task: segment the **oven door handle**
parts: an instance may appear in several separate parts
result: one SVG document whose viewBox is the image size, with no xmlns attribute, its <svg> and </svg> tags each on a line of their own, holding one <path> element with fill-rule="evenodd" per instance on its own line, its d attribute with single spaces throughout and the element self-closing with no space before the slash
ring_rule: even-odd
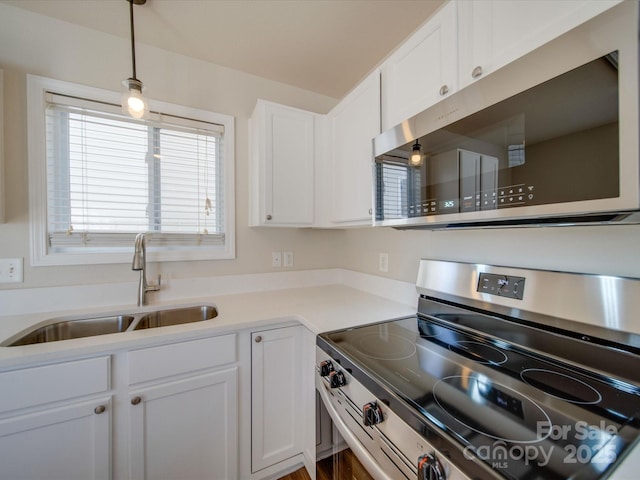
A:
<svg viewBox="0 0 640 480">
<path fill-rule="evenodd" d="M 395 480 L 388 476 L 374 458 L 359 441 L 355 435 L 349 429 L 335 409 L 324 386 L 319 384 L 318 389 L 322 400 L 336 427 L 344 439 L 358 459 L 363 465 L 369 474 L 376 480 Z"/>
</svg>

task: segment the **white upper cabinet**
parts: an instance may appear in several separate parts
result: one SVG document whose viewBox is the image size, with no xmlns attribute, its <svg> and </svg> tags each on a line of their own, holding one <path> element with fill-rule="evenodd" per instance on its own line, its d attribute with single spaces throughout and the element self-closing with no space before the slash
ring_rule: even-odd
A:
<svg viewBox="0 0 640 480">
<path fill-rule="evenodd" d="M 445 5 L 387 59 L 382 68 L 382 107 L 383 131 L 391 128 L 454 92 L 457 88 L 457 65 L 456 2 L 450 2 Z"/>
<path fill-rule="evenodd" d="M 401 123 L 459 90 L 618 4 L 622 0 L 450 0 L 390 55 L 384 63 L 353 90 L 326 116 L 262 100 L 258 101 L 250 122 L 250 226 L 260 226 L 338 228 L 371 224 L 373 211 L 373 161 L 372 140 L 376 135 Z"/>
<path fill-rule="evenodd" d="M 331 129 L 331 196 L 332 202 L 331 221 L 339 226 L 371 224 L 372 204 L 372 168 L 373 152 L 372 139 L 380 133 L 380 72 L 376 70 L 338 104 L 329 114 Z"/>
<path fill-rule="evenodd" d="M 621 0 L 517 0 L 476 0 L 458 2 L 459 72 L 459 88 L 463 87 L 520 57 L 617 4 Z"/>
<path fill-rule="evenodd" d="M 314 123 L 318 114 L 262 100 L 258 101 L 250 121 L 250 226 L 281 226 L 286 227 L 311 226 L 314 222 Z"/>
<path fill-rule="evenodd" d="M 436 103 L 443 98 L 496 70 L 618 4 L 622 0 L 450 0 L 416 32 L 403 43 L 382 65 L 382 129 L 387 130 Z"/>
</svg>

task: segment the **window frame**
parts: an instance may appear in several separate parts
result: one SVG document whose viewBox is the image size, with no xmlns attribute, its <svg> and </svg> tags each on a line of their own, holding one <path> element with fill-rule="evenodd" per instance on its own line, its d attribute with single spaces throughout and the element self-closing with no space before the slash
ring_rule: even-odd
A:
<svg viewBox="0 0 640 480">
<path fill-rule="evenodd" d="M 46 100 L 48 92 L 88 99 L 100 102 L 119 104 L 121 99 L 120 93 L 78 84 L 27 74 L 28 175 L 29 191 L 29 213 L 31 262 L 32 266 L 130 263 L 133 250 L 133 241 L 127 251 L 111 252 L 86 252 L 70 253 L 51 252 L 48 247 L 47 187 L 46 134 Z M 224 137 L 221 148 L 224 176 L 223 226 L 225 238 L 224 244 L 190 248 L 153 247 L 153 242 L 148 243 L 148 261 L 181 261 L 231 259 L 235 258 L 235 140 L 234 117 L 232 116 L 159 101 L 149 100 L 150 109 L 171 115 L 223 125 L 225 130 Z"/>
</svg>

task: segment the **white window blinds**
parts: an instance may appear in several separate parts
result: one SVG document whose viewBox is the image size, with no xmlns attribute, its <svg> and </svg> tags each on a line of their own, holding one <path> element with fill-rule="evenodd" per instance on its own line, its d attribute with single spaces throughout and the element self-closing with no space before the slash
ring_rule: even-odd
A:
<svg viewBox="0 0 640 480">
<path fill-rule="evenodd" d="M 420 196 L 421 181 L 419 169 L 400 163 L 390 163 L 394 160 L 385 159 L 386 163 L 376 163 L 377 188 L 376 193 L 376 220 L 397 219 L 419 215 L 422 207 L 419 202 Z"/>
<path fill-rule="evenodd" d="M 82 248 L 106 248 L 132 245 L 135 233 L 146 232 L 150 247 L 163 246 L 174 248 L 223 244 L 225 239 L 222 143 L 224 139 L 224 126 L 165 114 L 153 113 L 148 120 L 137 120 L 121 115 L 119 106 L 57 94 L 47 93 L 46 99 L 47 215 L 49 249 L 56 251 L 67 251 Z"/>
</svg>

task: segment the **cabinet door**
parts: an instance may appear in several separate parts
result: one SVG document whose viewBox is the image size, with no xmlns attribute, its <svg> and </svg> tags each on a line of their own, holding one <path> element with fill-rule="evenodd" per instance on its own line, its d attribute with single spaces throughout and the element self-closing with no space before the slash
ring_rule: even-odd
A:
<svg viewBox="0 0 640 480">
<path fill-rule="evenodd" d="M 4 147 L 3 134 L 4 130 L 3 121 L 3 114 L 4 110 L 3 105 L 3 72 L 0 68 L 0 224 L 5 223 L 5 209 L 4 186 Z"/>
<path fill-rule="evenodd" d="M 382 102 L 383 130 L 393 127 L 437 102 L 444 97 L 454 92 L 457 87 L 457 59 L 456 2 L 448 2 L 424 25 L 392 54 L 382 67 Z"/>
<path fill-rule="evenodd" d="M 111 468 L 110 447 L 111 401 L 107 399 L 78 403 L 19 416 L 0 421 L 0 477 L 13 480 L 106 480 L 111 478 Z"/>
<path fill-rule="evenodd" d="M 512 0 L 475 0 L 458 2 L 459 87 L 463 87 L 516 59 L 617 4 L 621 0 L 520 0 L 516 2 Z"/>
<path fill-rule="evenodd" d="M 332 128 L 332 154 L 331 158 L 332 198 L 332 221 L 341 224 L 371 224 L 372 192 L 373 138 L 380 133 L 380 74 L 377 70 L 367 78 L 336 107 L 330 113 Z"/>
<path fill-rule="evenodd" d="M 237 479 L 238 459 L 238 422 L 237 367 L 135 391 L 130 394 L 130 466 L 132 479 L 202 479 L 233 480 Z"/>
<path fill-rule="evenodd" d="M 302 452 L 304 426 L 302 422 L 301 351 L 302 326 L 290 327 L 252 333 L 252 435 L 252 472 L 258 471 Z"/>
<path fill-rule="evenodd" d="M 251 147 L 251 172 L 252 180 L 251 191 L 252 199 L 251 226 L 311 226 L 314 220 L 314 113 L 259 100 L 251 120 L 251 138 L 253 143 Z"/>
</svg>

